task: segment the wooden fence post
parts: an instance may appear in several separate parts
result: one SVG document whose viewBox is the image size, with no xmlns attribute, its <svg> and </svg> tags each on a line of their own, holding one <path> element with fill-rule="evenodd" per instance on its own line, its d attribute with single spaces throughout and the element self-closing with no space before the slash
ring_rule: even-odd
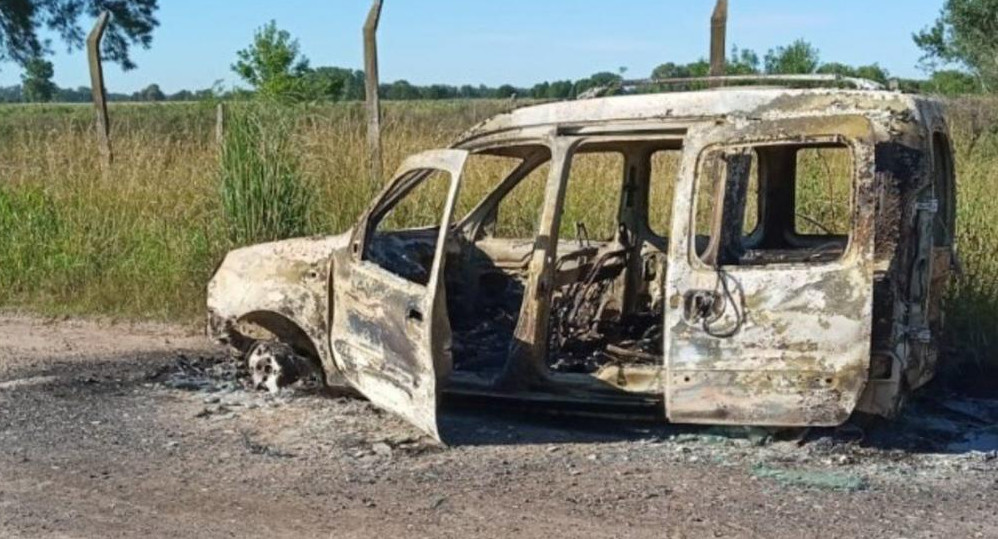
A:
<svg viewBox="0 0 998 539">
<path fill-rule="evenodd" d="M 218 147 L 221 148 L 224 142 L 225 107 L 224 103 L 219 102 L 216 107 L 215 137 L 215 140 Z"/>
<path fill-rule="evenodd" d="M 726 31 L 728 15 L 728 0 L 718 0 L 711 18 L 710 70 L 710 76 L 724 76 L 726 71 Z M 711 81 L 711 87 L 716 87 L 721 85 L 720 81 Z"/>
<path fill-rule="evenodd" d="M 383 162 L 381 138 L 381 111 L 380 104 L 377 41 L 376 36 L 383 4 L 383 0 L 374 0 L 373 4 L 363 28 L 366 104 L 368 119 L 368 154 L 370 170 L 370 183 L 372 190 L 376 191 L 383 180 Z"/>
<path fill-rule="evenodd" d="M 99 150 L 101 155 L 101 164 L 105 171 L 109 169 L 113 161 L 110 137 L 110 127 L 106 100 L 106 96 L 100 51 L 101 42 L 109 20 L 109 12 L 105 11 L 101 13 L 87 39 L 87 50 L 90 72 L 92 96 L 96 112 L 96 124 Z"/>
</svg>

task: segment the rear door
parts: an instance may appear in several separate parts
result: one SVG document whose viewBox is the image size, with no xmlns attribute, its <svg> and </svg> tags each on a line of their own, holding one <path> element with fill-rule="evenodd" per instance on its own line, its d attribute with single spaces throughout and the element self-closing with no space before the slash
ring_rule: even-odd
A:
<svg viewBox="0 0 998 539">
<path fill-rule="evenodd" d="M 375 404 L 404 418 L 433 438 L 440 439 L 437 423 L 438 387 L 451 370 L 450 333 L 443 280 L 446 246 L 461 175 L 468 153 L 460 150 L 437 150 L 423 153 L 408 159 L 371 209 L 363 216 L 354 233 L 350 248 L 336 255 L 333 262 L 331 343 L 338 366 L 351 384 Z"/>
<path fill-rule="evenodd" d="M 665 355 L 667 415 L 673 422 L 773 426 L 831 426 L 843 423 L 853 411 L 867 380 L 871 339 L 873 263 L 874 169 L 870 122 L 856 116 L 798 121 L 756 122 L 740 128 L 718 127 L 693 133 L 677 192 L 667 284 Z M 819 207 L 836 189 L 845 199 L 840 232 L 800 209 Z M 831 169 L 840 171 L 828 186 L 804 187 L 804 182 Z M 808 161 L 808 155 L 823 153 L 832 156 Z"/>
</svg>

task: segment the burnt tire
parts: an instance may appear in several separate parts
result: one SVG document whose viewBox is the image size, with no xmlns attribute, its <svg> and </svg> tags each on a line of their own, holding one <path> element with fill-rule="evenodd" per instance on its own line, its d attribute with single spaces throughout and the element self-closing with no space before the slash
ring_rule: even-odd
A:
<svg viewBox="0 0 998 539">
<path fill-rule="evenodd" d="M 323 379 L 320 368 L 309 358 L 296 353 L 292 347 L 282 342 L 266 340 L 256 342 L 246 355 L 246 364 L 250 374 L 251 388 L 258 390 L 266 390 L 272 393 L 278 393 L 282 388 L 290 386 L 298 382 L 304 382 L 321 386 Z"/>
</svg>

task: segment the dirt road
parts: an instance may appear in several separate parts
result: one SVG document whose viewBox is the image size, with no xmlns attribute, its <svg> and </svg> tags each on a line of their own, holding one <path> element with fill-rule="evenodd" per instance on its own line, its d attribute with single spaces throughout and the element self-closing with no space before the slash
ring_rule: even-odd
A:
<svg viewBox="0 0 998 539">
<path fill-rule="evenodd" d="M 243 391 L 223 353 L 177 328 L 0 318 L 0 537 L 507 537 L 997 537 L 998 533 L 998 404 L 989 400 L 932 397 L 917 404 L 901 423 L 888 427 L 811 432 L 799 440 L 774 440 L 757 431 L 725 431 L 517 416 L 480 410 L 447 413 L 443 423 L 452 443 L 447 449 L 432 446 L 401 422 L 357 399 L 291 391 L 277 397 Z"/>
</svg>

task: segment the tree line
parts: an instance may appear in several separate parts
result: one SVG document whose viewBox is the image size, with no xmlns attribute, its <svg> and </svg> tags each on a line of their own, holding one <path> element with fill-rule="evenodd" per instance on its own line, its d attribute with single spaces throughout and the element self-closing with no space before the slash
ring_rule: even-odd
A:
<svg viewBox="0 0 998 539">
<path fill-rule="evenodd" d="M 253 96 L 285 100 L 304 100 L 348 101 L 364 99 L 364 71 L 335 67 L 310 68 L 308 59 L 301 53 L 298 41 L 271 21 L 255 33 L 253 43 L 237 53 L 238 60 L 231 68 L 252 89 L 241 91 L 245 97 Z M 615 71 L 603 71 L 578 80 L 543 81 L 530 87 L 519 87 L 509 84 L 496 87 L 466 85 L 460 86 L 441 84 L 419 86 L 403 80 L 381 85 L 378 93 L 386 100 L 427 100 L 524 97 L 536 99 L 569 99 L 577 97 L 594 88 L 607 88 L 621 92 L 626 68 L 622 67 Z M 873 80 L 887 86 L 892 80 L 891 74 L 879 64 L 852 66 L 836 62 L 823 62 L 820 51 L 805 39 L 799 39 L 790 44 L 773 48 L 761 56 L 756 51 L 734 47 L 727 62 L 727 73 L 731 75 L 777 74 L 829 74 Z M 903 90 L 949 94 L 963 94 L 986 90 L 970 72 L 935 65 L 928 80 L 894 79 Z M 683 64 L 670 62 L 659 65 L 647 76 L 652 79 L 666 79 L 700 77 L 709 75 L 709 61 L 702 58 L 694 62 Z M 917 33 L 914 41 L 921 46 L 921 39 Z M 996 2 L 995 14 L 998 15 L 998 0 L 986 0 Z"/>
<path fill-rule="evenodd" d="M 312 67 L 301 51 L 298 41 L 272 21 L 256 31 L 252 44 L 239 51 L 232 69 L 249 88 L 222 89 L 218 83 L 212 88 L 165 94 L 156 83 L 134 93 L 108 93 L 110 101 L 186 101 L 212 98 L 235 99 L 265 98 L 292 101 L 356 101 L 364 99 L 364 71 L 330 66 Z M 936 22 L 911 36 L 923 54 L 920 64 L 929 75 L 926 79 L 894 79 L 902 90 L 952 95 L 998 91 L 998 0 L 947 0 Z M 50 51 L 48 41 L 38 39 L 35 32 L 42 24 L 60 30 L 71 49 L 82 46 L 82 33 L 78 21 L 84 12 L 93 16 L 108 5 L 100 0 L 61 0 L 74 11 L 58 12 L 50 1 L 26 0 L 6 11 L 0 9 L 0 61 L 13 61 L 23 66 L 22 84 L 0 88 L 0 102 L 85 102 L 91 99 L 89 87 L 59 88 L 53 81 L 53 65 L 43 57 Z M 430 100 L 495 98 L 572 99 L 594 88 L 619 88 L 627 69 L 621 67 L 615 71 L 603 71 L 581 79 L 540 82 L 529 87 L 443 84 L 417 85 L 402 79 L 381 85 L 378 93 L 386 100 Z M 760 56 L 756 51 L 734 47 L 728 60 L 727 73 L 733 75 L 772 74 L 831 74 L 869 79 L 886 85 L 893 80 L 890 73 L 878 64 L 852 66 L 836 62 L 823 62 L 819 50 L 803 38 L 787 45 L 776 47 Z M 123 0 L 111 6 L 115 21 L 102 54 L 127 69 L 135 67 L 128 54 L 130 44 L 150 47 L 152 30 L 157 26 L 155 0 Z M 688 63 L 663 62 L 648 75 L 651 79 L 701 77 L 709 73 L 709 62 L 704 58 Z"/>
<path fill-rule="evenodd" d="M 30 81 L 26 84 L 7 86 L 0 86 L 0 103 L 88 103 L 92 101 L 92 93 L 90 86 L 80 86 L 76 88 L 63 88 L 51 83 L 39 89 L 39 83 Z M 146 88 L 132 93 L 108 92 L 107 97 L 109 101 L 120 102 L 134 102 L 197 101 L 215 99 L 222 95 L 214 88 L 195 90 L 183 90 L 169 94 L 163 92 L 158 84 L 150 84 Z"/>
</svg>

